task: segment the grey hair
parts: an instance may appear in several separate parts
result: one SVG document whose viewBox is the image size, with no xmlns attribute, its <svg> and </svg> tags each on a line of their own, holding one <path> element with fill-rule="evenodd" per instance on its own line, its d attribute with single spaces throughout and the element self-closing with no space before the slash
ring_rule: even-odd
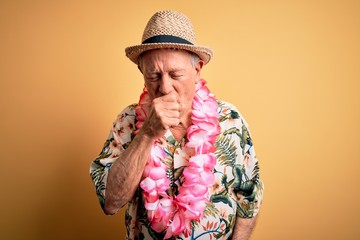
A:
<svg viewBox="0 0 360 240">
<path fill-rule="evenodd" d="M 190 55 L 190 60 L 193 67 L 195 67 L 201 59 L 200 58 L 196 53 L 188 51 L 188 52 Z"/>
</svg>

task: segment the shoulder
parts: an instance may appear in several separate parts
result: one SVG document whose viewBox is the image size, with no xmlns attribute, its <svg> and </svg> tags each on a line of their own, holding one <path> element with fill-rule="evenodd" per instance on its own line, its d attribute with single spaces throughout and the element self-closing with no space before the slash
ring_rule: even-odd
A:
<svg viewBox="0 0 360 240">
<path fill-rule="evenodd" d="M 114 122 L 113 121 L 112 132 L 112 137 L 117 141 L 121 143 L 123 143 L 130 142 L 132 138 L 133 133 L 135 129 L 136 116 L 135 111 L 137 104 L 131 104 L 122 110 L 117 116 Z"/>
<path fill-rule="evenodd" d="M 131 104 L 124 108 L 118 115 L 118 117 L 130 115 L 135 115 L 135 109 L 137 105 L 136 103 L 132 104 Z"/>
<path fill-rule="evenodd" d="M 242 125 L 246 126 L 248 125 L 245 119 L 241 113 L 237 108 L 236 106 L 228 102 L 221 100 L 217 100 L 218 104 L 219 120 L 220 124 L 224 124 L 224 123 L 228 124 L 229 122 L 236 123 L 236 125 Z"/>
<path fill-rule="evenodd" d="M 136 109 L 137 104 L 131 104 L 126 107 L 118 114 L 114 123 L 114 126 L 117 123 L 121 123 L 125 121 L 135 121 L 135 115 L 136 117 L 135 111 L 135 107 Z"/>
</svg>

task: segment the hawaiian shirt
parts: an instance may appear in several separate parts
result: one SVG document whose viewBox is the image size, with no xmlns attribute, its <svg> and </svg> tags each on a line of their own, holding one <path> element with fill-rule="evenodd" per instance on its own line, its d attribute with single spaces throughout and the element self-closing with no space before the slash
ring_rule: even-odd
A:
<svg viewBox="0 0 360 240">
<path fill-rule="evenodd" d="M 221 131 L 216 140 L 216 149 L 215 154 L 217 161 L 214 171 L 215 181 L 213 185 L 209 190 L 210 196 L 210 202 L 205 209 L 203 219 L 199 222 L 193 221 L 190 236 L 186 237 L 182 234 L 173 239 L 230 239 L 237 218 L 252 218 L 258 213 L 263 196 L 263 184 L 259 175 L 259 167 L 247 123 L 235 106 L 227 102 L 218 100 L 219 110 L 219 120 Z M 90 167 L 90 172 L 101 206 L 104 207 L 104 200 L 106 196 L 106 185 L 108 173 L 114 161 L 121 161 L 117 156 L 128 147 L 134 137 L 136 119 L 135 114 L 136 103 L 124 109 L 118 116 L 100 154 L 92 163 Z M 165 233 L 157 233 L 150 226 L 142 195 L 142 189 L 139 187 L 133 198 L 128 204 L 125 219 L 127 231 L 126 239 L 163 239 Z M 169 130 L 161 140 L 163 149 L 173 162 L 172 174 L 169 175 L 170 181 L 180 187 L 182 183 L 181 173 L 187 165 L 187 154 L 184 150 L 186 138 L 178 143 Z"/>
</svg>

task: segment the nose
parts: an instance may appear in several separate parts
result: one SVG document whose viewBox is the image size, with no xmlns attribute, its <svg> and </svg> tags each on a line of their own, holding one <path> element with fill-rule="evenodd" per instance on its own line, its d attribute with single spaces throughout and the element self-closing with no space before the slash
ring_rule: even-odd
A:
<svg viewBox="0 0 360 240">
<path fill-rule="evenodd" d="M 159 92 L 164 95 L 166 95 L 170 93 L 173 89 L 172 82 L 170 78 L 170 77 L 165 74 L 163 76 L 162 74 L 160 81 Z"/>
</svg>

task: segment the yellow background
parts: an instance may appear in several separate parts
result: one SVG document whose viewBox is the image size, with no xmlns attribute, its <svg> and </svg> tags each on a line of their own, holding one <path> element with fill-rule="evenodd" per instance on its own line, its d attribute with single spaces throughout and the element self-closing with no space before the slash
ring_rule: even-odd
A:
<svg viewBox="0 0 360 240">
<path fill-rule="evenodd" d="M 0 1 L 0 86 L 1 170 L 0 239 L 124 239 L 123 211 L 113 217 L 105 216 L 101 211 L 89 175 L 89 165 L 100 151 L 113 121 L 119 111 L 129 104 L 137 101 L 142 87 L 142 78 L 136 67 L 124 56 L 124 47 L 139 43 L 146 22 L 155 11 L 165 9 L 179 10 L 189 16 L 196 29 L 198 42 L 214 48 L 215 56 L 203 71 L 203 75 L 218 98 L 234 103 L 240 110 L 250 125 L 265 184 L 265 199 L 258 224 L 252 239 L 360 239 L 359 215 L 360 211 L 359 175 L 360 157 L 360 1 L 335 0 L 323 1 L 209 1 L 9 1 Z"/>
</svg>

